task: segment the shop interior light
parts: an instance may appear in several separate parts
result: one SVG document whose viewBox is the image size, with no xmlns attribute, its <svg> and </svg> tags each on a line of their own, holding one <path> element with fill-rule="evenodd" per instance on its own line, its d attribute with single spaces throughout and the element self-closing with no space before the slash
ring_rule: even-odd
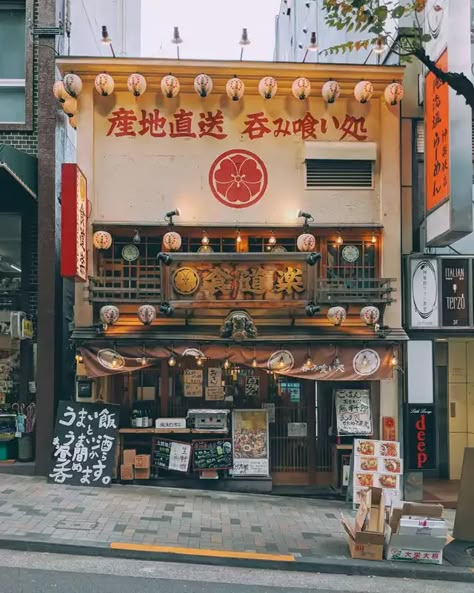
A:
<svg viewBox="0 0 474 593">
<path fill-rule="evenodd" d="M 236 240 L 237 244 L 240 244 L 242 240 L 241 234 L 239 228 L 236 233 Z"/>
<path fill-rule="evenodd" d="M 336 244 L 340 246 L 341 245 L 343 244 L 343 238 L 340 232 L 338 230 L 336 240 Z"/>
<path fill-rule="evenodd" d="M 228 370 L 230 367 L 230 362 L 228 358 L 227 357 L 224 361 L 224 366 L 223 364 L 224 369 Z"/>
<path fill-rule="evenodd" d="M 285 367 L 285 363 L 283 357 L 280 357 L 277 364 L 277 368 L 280 370 L 281 370 Z"/>
<path fill-rule="evenodd" d="M 119 357 L 115 354 L 114 353 L 111 364 L 113 368 L 117 368 L 119 365 Z"/>
<path fill-rule="evenodd" d="M 75 357 L 76 363 L 81 364 L 83 363 L 83 357 L 80 352 L 77 352 Z"/>
<path fill-rule="evenodd" d="M 274 246 L 277 242 L 276 236 L 275 235 L 272 229 L 270 236 L 268 240 L 268 244 L 271 246 Z"/>
<path fill-rule="evenodd" d="M 377 238 L 375 234 L 372 234 L 371 241 L 372 244 L 375 244 L 377 242 Z"/>
<path fill-rule="evenodd" d="M 208 235 L 206 231 L 204 230 L 203 229 L 203 234 L 202 236 L 201 243 L 204 247 L 205 246 L 209 245 L 210 240 Z"/>
<path fill-rule="evenodd" d="M 176 366 L 177 362 L 176 358 L 175 358 L 174 354 L 171 354 L 168 360 L 168 364 L 171 368 L 172 367 Z"/>
<path fill-rule="evenodd" d="M 311 368 L 313 365 L 313 361 L 311 356 L 308 352 L 308 354 L 305 361 L 305 367 L 307 368 Z"/>
<path fill-rule="evenodd" d="M 158 262 L 162 262 L 167 266 L 171 265 L 172 261 L 173 261 L 172 257 L 168 253 L 160 252 L 159 254 L 158 252 L 157 258 Z"/>
<path fill-rule="evenodd" d="M 138 229 L 136 229 L 134 233 L 134 235 L 132 241 L 133 243 L 138 245 L 139 244 L 141 243 L 141 238 L 140 233 Z"/>
<path fill-rule="evenodd" d="M 142 356 L 140 360 L 141 367 L 142 366 L 146 366 L 148 364 L 149 360 L 146 356 Z"/>
<path fill-rule="evenodd" d="M 361 362 L 362 367 L 366 368 L 368 366 L 369 362 L 367 357 L 364 353 L 364 355 Z"/>
<path fill-rule="evenodd" d="M 197 358 L 196 356 L 196 362 L 197 366 L 201 366 L 203 365 L 203 361 L 202 357 L 198 356 Z"/>
<path fill-rule="evenodd" d="M 398 358 L 396 353 L 394 349 L 391 360 L 391 364 L 394 368 L 395 367 L 398 365 Z"/>
<path fill-rule="evenodd" d="M 258 365 L 256 357 L 254 357 L 252 361 L 252 368 L 257 368 Z"/>
</svg>

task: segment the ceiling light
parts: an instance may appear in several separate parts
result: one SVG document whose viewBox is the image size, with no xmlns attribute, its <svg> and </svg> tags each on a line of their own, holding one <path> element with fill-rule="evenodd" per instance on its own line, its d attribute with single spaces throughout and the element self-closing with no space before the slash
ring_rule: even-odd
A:
<svg viewBox="0 0 474 593">
<path fill-rule="evenodd" d="M 168 364 L 170 367 L 174 367 L 175 366 L 177 362 L 175 357 L 172 353 L 168 360 Z"/>
<path fill-rule="evenodd" d="M 277 243 L 277 240 L 275 236 L 273 231 L 272 230 L 269 238 L 268 243 L 268 244 L 273 246 L 274 245 Z"/>
<path fill-rule="evenodd" d="M 206 231 L 203 230 L 203 235 L 201 240 L 201 244 L 205 246 L 208 245 L 209 245 L 210 239 L 209 241 L 209 237 L 206 232 Z"/>
</svg>

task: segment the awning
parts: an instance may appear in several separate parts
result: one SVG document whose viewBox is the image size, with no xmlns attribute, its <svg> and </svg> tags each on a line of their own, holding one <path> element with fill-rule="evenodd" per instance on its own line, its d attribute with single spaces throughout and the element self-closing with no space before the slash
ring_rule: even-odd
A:
<svg viewBox="0 0 474 593">
<path fill-rule="evenodd" d="M 37 159 L 33 156 L 5 144 L 0 144 L 0 187 L 2 187 L 2 195 L 7 195 L 3 190 L 4 185 L 8 186 L 13 180 L 35 199 L 37 199 Z"/>
</svg>

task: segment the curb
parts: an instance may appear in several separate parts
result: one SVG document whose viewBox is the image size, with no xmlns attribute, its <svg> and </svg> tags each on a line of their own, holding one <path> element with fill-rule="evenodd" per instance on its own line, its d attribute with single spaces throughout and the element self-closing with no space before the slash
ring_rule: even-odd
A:
<svg viewBox="0 0 474 593">
<path fill-rule="evenodd" d="M 41 553 L 51 553 L 72 555 L 99 556 L 109 558 L 120 558 L 145 561 L 170 562 L 236 567 L 252 569 L 264 569 L 294 571 L 327 574 L 338 574 L 352 576 L 367 576 L 457 582 L 474 582 L 474 573 L 472 569 L 447 566 L 434 566 L 398 563 L 386 561 L 373 561 L 334 559 L 325 557 L 306 559 L 295 557 L 293 561 L 281 560 L 277 561 L 213 556 L 181 553 L 145 551 L 124 549 L 113 549 L 109 543 L 99 543 L 92 545 L 78 544 L 55 540 L 46 541 L 13 537 L 9 539 L 0 539 L 0 549 Z"/>
</svg>

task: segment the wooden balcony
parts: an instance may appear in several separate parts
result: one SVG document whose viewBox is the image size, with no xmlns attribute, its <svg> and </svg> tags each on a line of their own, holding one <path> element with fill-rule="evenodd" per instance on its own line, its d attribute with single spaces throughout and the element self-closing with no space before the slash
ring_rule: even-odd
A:
<svg viewBox="0 0 474 593">
<path fill-rule="evenodd" d="M 387 305 L 395 301 L 394 295 L 395 289 L 392 285 L 396 280 L 389 278 L 358 278 L 353 280 L 349 279 L 339 280 L 333 279 L 329 280 L 325 279 L 317 279 L 315 285 L 315 301 L 321 305 L 350 304 L 354 305 L 361 304 Z"/>
</svg>

